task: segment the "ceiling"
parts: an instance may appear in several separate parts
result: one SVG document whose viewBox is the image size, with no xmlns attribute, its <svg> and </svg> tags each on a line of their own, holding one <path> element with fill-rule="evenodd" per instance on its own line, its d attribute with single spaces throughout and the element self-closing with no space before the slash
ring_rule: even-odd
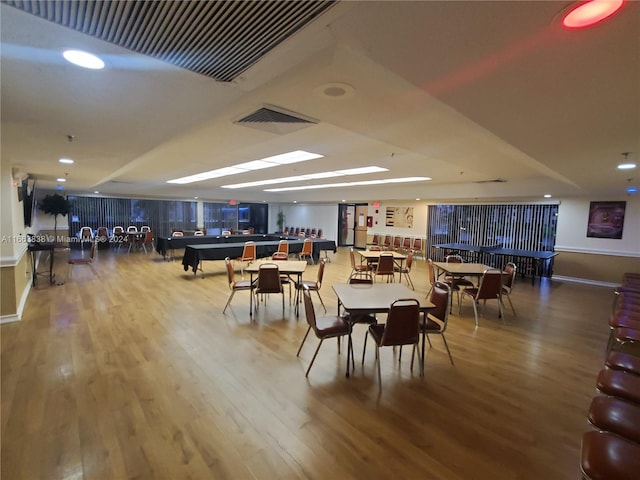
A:
<svg viewBox="0 0 640 480">
<path fill-rule="evenodd" d="M 234 2 L 238 11 L 215 17 L 214 39 L 205 47 L 194 41 L 184 45 L 193 28 L 212 22 L 210 2 L 156 2 L 155 28 L 162 31 L 145 43 L 114 34 L 113 19 L 123 2 L 79 2 L 112 7 L 112 13 L 94 16 L 96 28 L 54 14 L 51 21 L 24 11 L 43 2 L 15 2 L 18 7 L 0 4 L 2 47 L 1 68 L 2 162 L 10 162 L 15 171 L 37 177 L 39 188 L 57 189 L 57 178 L 66 177 L 63 188 L 66 193 L 124 196 L 254 202 L 323 202 L 422 199 L 440 201 L 533 201 L 548 193 L 555 197 L 624 197 L 627 186 L 640 186 L 637 170 L 617 171 L 626 151 L 629 161 L 640 162 L 640 3 L 628 2 L 618 14 L 593 27 L 573 32 L 560 27 L 559 16 L 569 2 L 542 1 L 348 2 L 322 2 L 322 9 L 299 13 L 273 10 L 282 2 Z M 265 193 L 265 186 L 229 190 L 222 185 L 367 166 L 387 168 L 388 172 L 282 184 L 278 187 L 419 176 L 433 178 L 428 181 Z M 322 159 L 180 185 L 166 181 L 296 150 L 304 150 L 324 155 Z M 60 53 L 69 47 L 89 51 L 104 59 L 108 67 L 100 71 L 82 69 L 65 62 Z M 256 124 L 238 121 L 263 108 L 300 118 L 302 122 L 275 122 L 264 116 Z M 120 10 L 118 21 L 144 33 L 151 30 L 149 15 Z M 279 26 L 296 14 L 289 28 L 270 40 L 269 21 Z M 74 159 L 74 165 L 59 164 L 61 156 Z M 107 41 L 91 36 L 104 30 Z M 239 11 L 252 5 L 262 10 Z M 161 10 L 181 7 L 180 13 Z M 199 6 L 187 12 L 189 3 Z"/>
</svg>

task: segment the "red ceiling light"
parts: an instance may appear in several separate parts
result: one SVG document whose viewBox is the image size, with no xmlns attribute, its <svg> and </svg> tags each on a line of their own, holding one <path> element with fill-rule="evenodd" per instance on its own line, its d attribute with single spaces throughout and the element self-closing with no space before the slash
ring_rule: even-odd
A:
<svg viewBox="0 0 640 480">
<path fill-rule="evenodd" d="M 566 28 L 575 29 L 587 27 L 595 24 L 609 17 L 618 11 L 622 6 L 625 0 L 590 0 L 585 2 L 580 3 L 568 13 L 564 17 L 562 23 Z"/>
</svg>

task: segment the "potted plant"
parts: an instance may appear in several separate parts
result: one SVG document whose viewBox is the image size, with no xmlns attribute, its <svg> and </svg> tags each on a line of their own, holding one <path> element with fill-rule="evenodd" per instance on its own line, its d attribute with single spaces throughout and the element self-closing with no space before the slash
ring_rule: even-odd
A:
<svg viewBox="0 0 640 480">
<path fill-rule="evenodd" d="M 284 211 L 280 210 L 277 215 L 277 224 L 280 232 L 284 232 L 285 216 Z"/>
<path fill-rule="evenodd" d="M 54 234 L 57 242 L 57 216 L 59 215 L 66 216 L 70 212 L 71 204 L 66 198 L 57 193 L 52 195 L 46 195 L 39 204 L 39 209 L 46 213 L 54 216 Z"/>
</svg>

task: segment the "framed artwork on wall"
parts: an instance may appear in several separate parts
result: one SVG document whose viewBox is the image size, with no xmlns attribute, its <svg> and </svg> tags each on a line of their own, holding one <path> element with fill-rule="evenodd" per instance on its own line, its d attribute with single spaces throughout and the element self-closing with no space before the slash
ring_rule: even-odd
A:
<svg viewBox="0 0 640 480">
<path fill-rule="evenodd" d="M 591 202 L 590 204 L 587 231 L 587 237 L 615 239 L 622 239 L 626 202 L 624 201 L 605 201 L 603 202 Z"/>
<path fill-rule="evenodd" d="M 385 226 L 391 227 L 408 228 L 413 228 L 413 207 L 386 207 L 386 219 Z"/>
</svg>

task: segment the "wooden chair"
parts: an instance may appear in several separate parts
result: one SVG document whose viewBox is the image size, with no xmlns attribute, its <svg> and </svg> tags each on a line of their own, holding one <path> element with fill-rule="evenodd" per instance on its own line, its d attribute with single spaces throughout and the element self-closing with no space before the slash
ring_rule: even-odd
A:
<svg viewBox="0 0 640 480">
<path fill-rule="evenodd" d="M 482 299 L 483 303 L 483 311 L 487 300 L 498 300 L 499 318 L 503 318 L 503 306 L 501 298 L 502 286 L 502 271 L 495 269 L 486 269 L 482 276 L 478 287 L 467 287 L 460 291 L 459 312 L 460 313 L 462 302 L 465 296 L 471 297 L 473 304 L 476 326 L 478 326 L 478 314 L 477 305 Z"/>
<path fill-rule="evenodd" d="M 398 299 L 391 304 L 385 324 L 373 324 L 369 326 L 368 332 L 376 344 L 376 360 L 379 390 L 381 387 L 380 348 L 386 346 L 392 346 L 413 345 L 411 367 L 413 369 L 413 363 L 416 351 L 420 354 L 418 349 L 420 325 L 420 304 L 418 300 L 414 299 Z M 420 361 L 420 375 L 423 376 L 422 365 L 422 361 Z M 401 362 L 401 354 L 398 361 Z"/>
<path fill-rule="evenodd" d="M 97 278 L 100 278 L 100 276 L 92 265 L 95 253 L 96 244 L 95 242 L 91 242 L 90 252 L 88 257 L 69 258 L 68 263 L 67 281 L 71 278 L 73 266 L 79 266 L 83 265 L 88 266 Z"/>
<path fill-rule="evenodd" d="M 308 375 L 321 346 L 325 339 L 334 338 L 338 338 L 338 351 L 340 354 L 340 338 L 346 335 L 350 344 L 351 340 L 351 328 L 349 323 L 342 317 L 338 315 L 333 315 L 320 317 L 316 317 L 314 307 L 312 302 L 309 287 L 303 286 L 302 294 L 303 298 L 306 318 L 308 325 L 307 332 L 303 338 L 296 355 L 298 357 L 310 331 L 313 330 L 315 335 L 320 341 L 315 351 L 312 359 L 305 373 L 305 377 Z"/>
<path fill-rule="evenodd" d="M 224 308 L 222 313 L 224 314 L 232 299 L 237 291 L 252 291 L 255 286 L 248 280 L 243 280 L 235 281 L 235 275 L 233 266 L 229 257 L 225 257 L 225 265 L 227 272 L 228 282 L 231 293 Z"/>
</svg>

